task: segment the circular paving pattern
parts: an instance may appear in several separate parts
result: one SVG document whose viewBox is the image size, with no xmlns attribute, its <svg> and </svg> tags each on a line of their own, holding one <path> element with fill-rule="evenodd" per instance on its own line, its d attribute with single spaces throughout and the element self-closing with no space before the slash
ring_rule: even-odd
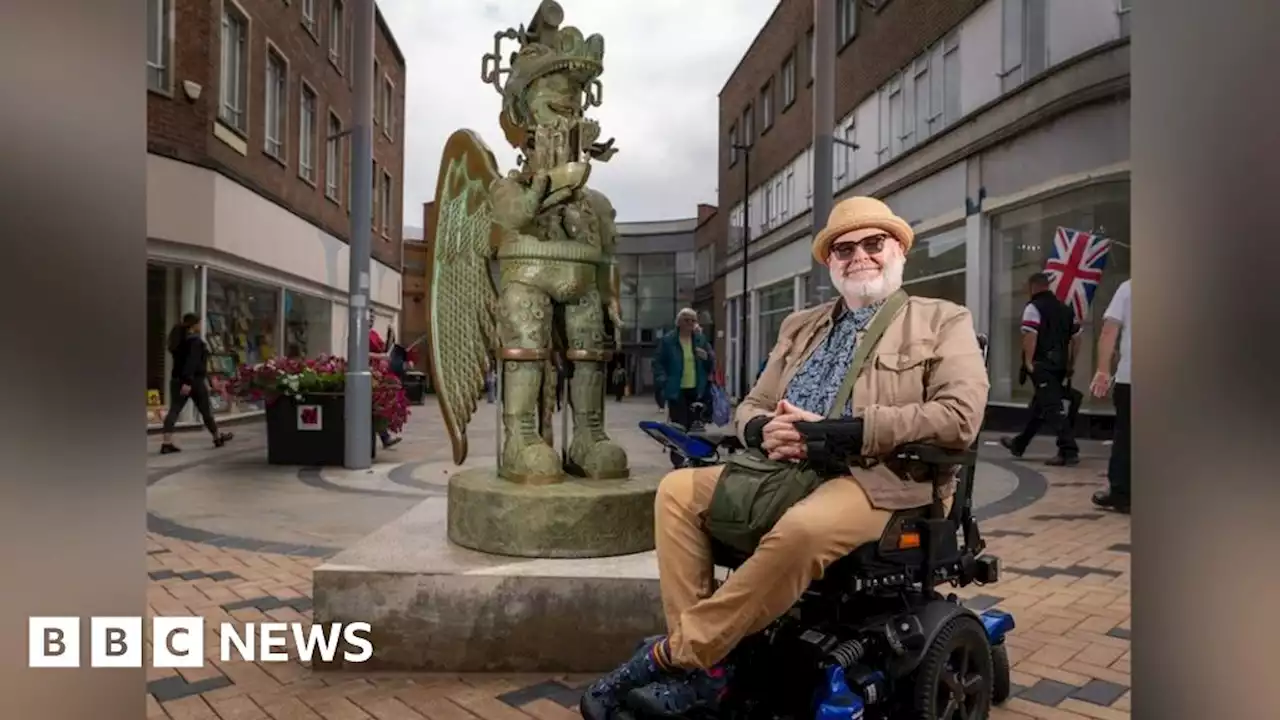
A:
<svg viewBox="0 0 1280 720">
<path fill-rule="evenodd" d="M 432 417 L 434 408 L 415 408 L 415 421 L 406 430 L 402 444 L 378 454 L 378 462 L 368 469 L 275 467 L 265 462 L 265 438 L 261 425 L 238 426 L 234 443 L 219 451 L 197 446 L 194 433 L 179 439 L 192 449 L 176 455 L 150 455 L 148 473 L 148 529 L 161 535 L 223 547 L 308 556 L 327 556 L 353 543 L 430 497 L 445 497 L 450 477 L 463 469 L 493 466 L 492 454 L 470 457 L 462 467 L 452 464 L 448 442 Z M 1043 476 L 1023 464 L 1001 457 L 1000 449 L 984 447 L 974 494 L 975 514 L 983 520 L 1026 507 L 1044 495 L 1046 486 Z M 636 429 L 636 422 L 654 417 L 653 407 L 638 401 L 610 406 L 611 434 L 627 449 L 635 470 L 660 474 L 666 462 L 662 449 Z M 492 446 L 492 428 L 478 422 L 471 440 L 472 448 Z"/>
</svg>

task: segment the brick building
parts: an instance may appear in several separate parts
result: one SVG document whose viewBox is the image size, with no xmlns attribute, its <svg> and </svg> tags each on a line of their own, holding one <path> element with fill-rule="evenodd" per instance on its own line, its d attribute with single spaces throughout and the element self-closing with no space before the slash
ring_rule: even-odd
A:
<svg viewBox="0 0 1280 720">
<path fill-rule="evenodd" d="M 282 355 L 346 354 L 348 247 L 351 201 L 351 139 L 331 139 L 351 123 L 353 102 L 353 21 L 342 0 L 147 0 L 148 194 L 147 198 L 148 298 L 148 403 L 165 402 L 169 360 L 163 346 L 166 333 L 186 311 L 204 315 L 213 374 L 225 374 L 237 364 Z M 400 306 L 405 61 L 380 11 L 376 19 L 374 162 L 370 294 L 380 332 L 397 322 Z M 214 408 L 222 412 L 255 412 L 217 396 Z"/>
<path fill-rule="evenodd" d="M 835 79 L 835 137 L 833 177 L 837 200 L 850 195 L 880 196 L 915 227 L 918 239 L 906 267 L 907 291 L 965 303 L 992 340 L 992 406 L 1024 405 L 1029 390 L 1016 384 L 1016 343 L 1022 284 L 1029 274 L 1044 267 L 1058 227 L 1103 233 L 1114 243 L 1086 325 L 1086 337 L 1095 337 L 1111 293 L 1129 274 L 1129 167 L 1128 162 L 1129 0 L 834 0 L 837 4 Z M 746 354 L 750 382 L 775 341 L 783 317 L 806 304 L 811 266 L 813 0 L 782 0 L 720 92 L 719 212 L 698 232 L 698 297 L 713 297 L 718 352 L 734 390 L 740 351 L 744 185 L 750 185 Z M 1106 413 L 1109 405 L 1088 400 L 1084 412 Z M 750 145 L 749 178 L 743 153 L 731 150 L 733 144 Z"/>
</svg>

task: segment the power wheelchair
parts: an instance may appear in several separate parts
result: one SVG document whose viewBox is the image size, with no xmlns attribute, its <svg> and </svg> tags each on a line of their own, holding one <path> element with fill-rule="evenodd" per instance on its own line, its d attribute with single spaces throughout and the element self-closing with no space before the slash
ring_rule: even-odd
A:
<svg viewBox="0 0 1280 720">
<path fill-rule="evenodd" d="M 930 506 L 896 513 L 878 542 L 865 544 L 827 568 L 792 609 L 761 632 L 743 640 L 728 659 L 736 668 L 718 715 L 735 720 L 985 720 L 993 704 L 1002 704 L 1011 693 L 1010 666 L 1004 639 L 1016 624 L 1011 614 L 991 608 L 980 613 L 966 608 L 954 593 L 943 595 L 939 587 L 995 584 L 1000 579 L 1000 560 L 988 553 L 971 508 L 978 447 L 976 441 L 967 451 L 953 451 L 922 444 L 905 445 L 884 461 L 902 463 L 933 477 L 933 501 Z M 742 447 L 732 434 L 690 430 L 647 420 L 640 425 L 647 434 L 697 467 L 719 464 L 721 451 L 732 452 Z M 714 564 L 731 572 L 749 558 L 713 541 Z M 940 494 L 952 469 L 959 467 L 958 480 L 949 513 Z"/>
</svg>

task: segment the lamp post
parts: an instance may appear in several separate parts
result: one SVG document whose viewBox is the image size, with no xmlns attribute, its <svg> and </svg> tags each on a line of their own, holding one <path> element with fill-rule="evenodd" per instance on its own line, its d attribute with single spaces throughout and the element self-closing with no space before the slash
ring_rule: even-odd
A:
<svg viewBox="0 0 1280 720">
<path fill-rule="evenodd" d="M 369 313 L 372 194 L 372 177 L 373 65 L 375 18 L 374 0 L 358 0 L 350 5 L 353 14 L 353 120 L 350 135 L 352 146 L 352 179 L 349 252 L 347 367 L 344 392 L 345 436 L 344 444 L 345 466 L 350 469 L 368 469 L 372 462 L 372 379 L 369 368 Z"/>
<path fill-rule="evenodd" d="M 748 307 L 748 273 L 750 230 L 749 224 L 750 168 L 750 150 L 754 147 L 750 144 L 733 143 L 731 147 L 735 152 L 742 151 L 744 160 L 742 261 L 741 268 L 741 295 L 739 301 L 740 318 L 739 339 L 739 359 L 738 398 L 745 398 L 749 391 L 747 376 L 748 370 L 748 357 L 747 346 L 749 316 Z"/>
<path fill-rule="evenodd" d="M 828 219 L 834 199 L 833 154 L 835 111 L 835 63 L 837 15 L 837 0 L 814 0 L 813 97 L 813 162 L 811 228 L 815 236 Z M 830 278 L 825 266 L 814 259 L 811 265 L 807 303 L 811 306 L 825 301 L 830 293 Z"/>
</svg>

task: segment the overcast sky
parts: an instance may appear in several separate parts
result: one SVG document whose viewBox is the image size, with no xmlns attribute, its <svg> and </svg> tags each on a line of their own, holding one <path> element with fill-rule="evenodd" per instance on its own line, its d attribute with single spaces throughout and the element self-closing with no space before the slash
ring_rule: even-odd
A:
<svg viewBox="0 0 1280 720">
<path fill-rule="evenodd" d="M 602 124 L 601 140 L 615 137 L 619 152 L 607 163 L 596 163 L 590 183 L 610 197 L 622 222 L 690 217 L 695 214 L 697 202 L 716 202 L 718 92 L 779 0 L 561 0 L 566 24 L 578 27 L 584 34 L 601 33 L 605 39 L 604 103 L 590 112 Z M 433 199 L 442 145 L 455 128 L 476 130 L 496 154 L 502 173 L 514 167 L 515 155 L 498 128 L 501 97 L 480 79 L 481 55 L 492 50 L 494 32 L 529 22 L 538 0 L 377 0 L 405 56 L 408 68 L 404 224 L 422 226 L 422 203 Z M 514 47 L 509 40 L 503 49 L 504 60 Z"/>
</svg>

